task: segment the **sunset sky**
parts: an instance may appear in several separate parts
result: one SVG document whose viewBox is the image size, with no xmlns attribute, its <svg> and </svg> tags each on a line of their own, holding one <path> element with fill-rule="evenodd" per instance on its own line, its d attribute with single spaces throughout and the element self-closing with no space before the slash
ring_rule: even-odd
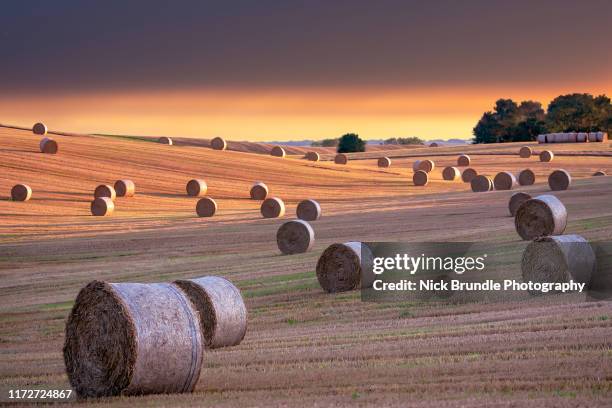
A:
<svg viewBox="0 0 612 408">
<path fill-rule="evenodd" d="M 51 129 L 103 133 L 207 137 L 216 136 L 244 140 L 284 140 L 317 139 L 355 132 L 366 138 L 416 135 L 425 139 L 469 138 L 476 121 L 499 97 L 540 100 L 545 105 L 558 94 L 580 92 L 612 95 L 611 1 L 412 1 L 218 1 L 144 2 L 54 1 L 4 3 L 0 20 L 0 123 L 28 126 L 42 119 Z"/>
</svg>

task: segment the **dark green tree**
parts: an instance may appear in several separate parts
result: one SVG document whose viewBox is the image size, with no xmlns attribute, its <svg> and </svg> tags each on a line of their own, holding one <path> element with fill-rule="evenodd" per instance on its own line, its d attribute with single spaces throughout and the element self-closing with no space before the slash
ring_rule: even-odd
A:
<svg viewBox="0 0 612 408">
<path fill-rule="evenodd" d="M 313 141 L 310 146 L 333 147 L 334 147 L 338 145 L 339 139 L 337 138 L 328 138 L 330 139 L 325 139 L 318 141 Z"/>
<path fill-rule="evenodd" d="M 349 133 L 342 136 L 339 141 L 337 149 L 337 153 L 360 152 L 365 151 L 365 143 L 357 134 Z"/>
<path fill-rule="evenodd" d="M 549 104 L 546 118 L 547 128 L 552 132 L 560 132 L 581 131 L 586 132 L 604 130 L 606 129 L 606 123 L 610 116 L 610 99 L 604 95 L 599 96 L 596 98 L 589 94 L 576 94 L 562 95 L 556 98 Z"/>
</svg>

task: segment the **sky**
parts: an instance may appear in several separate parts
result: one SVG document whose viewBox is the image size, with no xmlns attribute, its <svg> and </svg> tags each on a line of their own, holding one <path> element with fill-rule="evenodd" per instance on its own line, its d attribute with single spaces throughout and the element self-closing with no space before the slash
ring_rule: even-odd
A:
<svg viewBox="0 0 612 408">
<path fill-rule="evenodd" d="M 28 126 L 41 119 L 52 129 L 83 132 L 204 137 L 220 136 L 237 140 L 284 140 L 319 139 L 354 132 L 365 138 L 416 136 L 426 139 L 469 138 L 475 124 L 484 111 L 491 109 L 496 99 L 537 100 L 545 104 L 560 94 L 579 92 L 612 95 L 611 0 L 563 1 L 444 1 L 250 1 L 66 1 L 4 2 L 0 22 L 0 123 Z"/>
</svg>

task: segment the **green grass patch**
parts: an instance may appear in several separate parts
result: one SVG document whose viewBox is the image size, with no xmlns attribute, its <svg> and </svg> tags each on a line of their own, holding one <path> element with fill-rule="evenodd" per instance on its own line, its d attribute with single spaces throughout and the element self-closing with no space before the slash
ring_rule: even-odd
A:
<svg viewBox="0 0 612 408">
<path fill-rule="evenodd" d="M 153 143 L 157 143 L 157 141 L 153 138 L 146 137 L 142 136 L 122 135 L 100 134 L 95 134 L 93 135 L 125 140 L 133 141 L 146 142 Z"/>
<path fill-rule="evenodd" d="M 315 273 L 308 271 L 310 272 L 303 272 L 291 274 L 270 276 L 252 279 L 240 280 L 236 282 L 241 286 L 250 286 L 263 284 L 276 283 L 287 282 L 305 279 L 311 278 L 315 276 Z"/>
<path fill-rule="evenodd" d="M 72 308 L 75 302 L 71 300 L 71 301 L 60 302 L 44 304 L 40 306 L 40 310 L 43 311 L 52 311 L 63 310 L 67 310 Z"/>
</svg>

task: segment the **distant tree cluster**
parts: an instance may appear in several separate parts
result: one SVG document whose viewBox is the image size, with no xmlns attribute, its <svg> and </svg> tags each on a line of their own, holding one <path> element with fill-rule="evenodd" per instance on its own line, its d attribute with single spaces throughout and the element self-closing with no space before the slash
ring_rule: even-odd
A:
<svg viewBox="0 0 612 408">
<path fill-rule="evenodd" d="M 524 101 L 518 104 L 511 99 L 500 99 L 496 102 L 494 111 L 485 112 L 473 130 L 474 138 L 474 143 L 493 143 L 536 140 L 537 134 L 557 132 L 582 132 L 601 131 L 610 132 L 612 128 L 612 105 L 609 98 L 604 95 L 594 97 L 589 94 L 571 94 L 559 96 L 552 101 L 545 113 L 540 102 L 532 101 Z"/>
<path fill-rule="evenodd" d="M 338 154 L 339 153 L 360 152 L 364 152 L 366 145 L 365 141 L 360 138 L 357 134 L 352 133 L 348 133 L 340 137 L 337 149 Z"/>
<path fill-rule="evenodd" d="M 395 137 L 384 140 L 384 144 L 389 145 L 423 145 L 424 141 L 421 139 L 417 137 L 400 137 L 398 138 Z"/>
<path fill-rule="evenodd" d="M 337 146 L 339 142 L 339 138 L 328 138 L 330 139 L 325 139 L 318 141 L 313 141 L 310 146 L 317 147 L 335 147 Z"/>
</svg>

